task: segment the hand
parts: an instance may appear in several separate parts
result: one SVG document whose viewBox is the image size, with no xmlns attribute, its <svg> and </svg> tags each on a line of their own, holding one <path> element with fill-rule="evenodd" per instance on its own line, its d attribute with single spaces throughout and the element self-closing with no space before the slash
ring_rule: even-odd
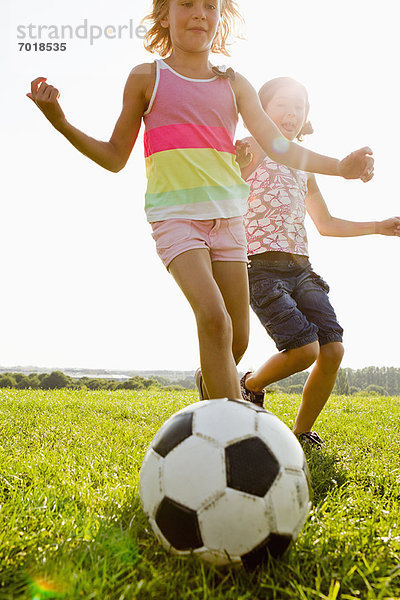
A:
<svg viewBox="0 0 400 600">
<path fill-rule="evenodd" d="M 251 162 L 253 158 L 253 154 L 250 150 L 250 145 L 248 142 L 244 142 L 239 140 L 237 140 L 235 144 L 236 155 L 236 159 L 241 169 L 243 169 L 248 166 Z"/>
<path fill-rule="evenodd" d="M 365 147 L 353 152 L 342 160 L 339 163 L 338 167 L 339 175 L 347 179 L 356 179 L 360 178 L 363 182 L 367 182 L 372 179 L 374 172 L 374 160 L 372 157 L 372 150 L 368 147 Z"/>
<path fill-rule="evenodd" d="M 378 234 L 390 236 L 400 236 L 400 217 L 394 217 L 382 221 L 377 223 L 376 229 L 376 233 Z"/>
<path fill-rule="evenodd" d="M 31 82 L 31 93 L 26 94 L 38 107 L 57 130 L 66 121 L 65 116 L 58 102 L 60 95 L 59 90 L 46 83 L 46 78 L 42 77 L 39 77 Z"/>
</svg>

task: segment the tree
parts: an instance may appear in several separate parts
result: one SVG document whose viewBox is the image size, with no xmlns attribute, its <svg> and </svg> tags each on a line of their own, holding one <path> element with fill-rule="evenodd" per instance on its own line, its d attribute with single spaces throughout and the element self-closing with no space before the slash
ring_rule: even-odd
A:
<svg viewBox="0 0 400 600">
<path fill-rule="evenodd" d="M 39 379 L 37 377 L 36 379 L 29 376 L 24 375 L 20 375 L 18 379 L 16 378 L 17 383 L 16 387 L 19 389 L 26 389 L 33 388 L 37 389 L 39 387 L 40 383 Z"/>
<path fill-rule="evenodd" d="M 16 386 L 16 382 L 14 378 L 12 376 L 8 375 L 3 375 L 1 376 L 0 377 L 0 388 L 13 388 Z"/>
<path fill-rule="evenodd" d="M 137 376 L 136 376 L 132 378 L 131 378 L 126 381 L 122 382 L 117 385 L 117 389 L 126 389 L 133 390 L 144 389 L 143 381 L 144 381 L 141 377 Z"/>
<path fill-rule="evenodd" d="M 59 389 L 64 388 L 69 386 L 73 383 L 72 379 L 60 371 L 55 371 L 49 374 L 48 374 L 42 379 L 41 384 L 41 389 Z"/>
<path fill-rule="evenodd" d="M 381 386 L 373 384 L 372 384 L 363 390 L 363 393 L 377 395 L 384 396 L 388 395 L 387 391 Z"/>
<path fill-rule="evenodd" d="M 274 394 L 286 391 L 280 387 L 276 384 L 273 384 L 264 389 L 265 394 Z"/>
<path fill-rule="evenodd" d="M 284 390 L 290 393 L 289 388 L 294 385 L 300 385 L 303 387 L 309 375 L 307 371 L 303 372 L 299 372 L 292 375 L 284 379 L 279 381 L 279 386 Z"/>
<path fill-rule="evenodd" d="M 298 394 L 302 394 L 303 392 L 303 385 L 299 384 L 295 384 L 297 385 L 291 385 L 284 391 L 287 391 L 289 393 Z"/>
<path fill-rule="evenodd" d="M 82 384 L 80 385 L 85 384 L 87 388 L 88 389 L 93 390 L 97 390 L 106 389 L 107 383 L 105 380 L 92 378 L 92 379 L 87 378 L 85 382 L 80 381 L 79 383 Z"/>
<path fill-rule="evenodd" d="M 163 386 L 163 391 L 183 391 L 186 389 L 180 385 L 178 385 L 174 384 L 176 385 Z"/>
<path fill-rule="evenodd" d="M 346 371 L 342 369 L 340 369 L 338 375 L 335 386 L 334 390 L 336 394 L 341 395 L 349 395 L 350 391 L 350 388 L 347 376 Z"/>
</svg>

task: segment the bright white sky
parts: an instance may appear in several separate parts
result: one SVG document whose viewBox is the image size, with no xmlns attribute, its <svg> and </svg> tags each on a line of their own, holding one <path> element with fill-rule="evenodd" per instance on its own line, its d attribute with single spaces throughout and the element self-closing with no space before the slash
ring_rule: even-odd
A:
<svg viewBox="0 0 400 600">
<path fill-rule="evenodd" d="M 127 166 L 118 174 L 109 173 L 78 153 L 49 123 L 25 95 L 33 78 L 44 76 L 61 91 L 60 102 L 70 122 L 98 139 L 108 140 L 120 111 L 123 87 L 132 66 L 151 59 L 137 37 L 99 40 L 66 39 L 66 52 L 18 51 L 17 25 L 82 25 L 86 18 L 89 26 L 138 25 L 150 2 L 137 0 L 81 0 L 77 2 L 54 2 L 50 0 L 3 0 L 0 10 L 0 56 L 5 56 L 0 103 L 2 150 L 0 254 L 2 267 L 0 366 L 26 365 L 120 369 L 195 369 L 199 362 L 194 318 L 182 294 L 157 257 L 144 212 L 145 176 L 141 133 Z M 241 0 L 246 22 L 246 40 L 235 43 L 229 63 L 257 87 L 272 77 L 287 75 L 302 81 L 309 90 L 314 134 L 306 141 L 310 148 L 338 158 L 367 143 L 373 148 L 376 161 L 375 178 L 369 185 L 320 176 L 318 182 L 333 216 L 362 221 L 381 219 L 400 214 L 397 180 L 399 123 L 398 44 L 399 6 L 392 0 L 336 0 L 333 4 L 316 0 L 280 0 L 276 2 Z M 345 366 L 355 368 L 372 365 L 400 367 L 399 338 L 399 275 L 400 239 L 377 236 L 350 239 L 322 238 L 308 221 L 312 266 L 331 284 L 331 299 L 345 331 Z M 240 365 L 241 371 L 257 366 L 276 349 L 252 314 L 250 346 Z M 217 57 L 216 64 L 226 63 L 226 58 Z M 238 136 L 246 134 L 241 127 Z"/>
</svg>

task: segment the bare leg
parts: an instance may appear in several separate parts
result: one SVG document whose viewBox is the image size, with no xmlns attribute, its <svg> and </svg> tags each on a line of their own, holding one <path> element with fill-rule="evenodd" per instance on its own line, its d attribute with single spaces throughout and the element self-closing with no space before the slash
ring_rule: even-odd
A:
<svg viewBox="0 0 400 600">
<path fill-rule="evenodd" d="M 243 262 L 231 261 L 215 261 L 212 264 L 214 278 L 223 296 L 226 308 L 231 318 L 233 330 L 232 352 L 236 365 L 239 363 L 247 348 L 249 335 L 249 292 L 248 285 L 247 264 Z M 203 382 L 202 386 L 204 399 L 211 398 Z"/>
<path fill-rule="evenodd" d="M 233 333 L 232 350 L 234 358 L 236 364 L 238 364 L 243 356 L 248 346 L 249 332 L 249 293 L 247 269 L 247 264 L 243 262 L 216 261 L 212 263 L 213 274 L 224 299 L 225 305 L 232 321 Z"/>
<path fill-rule="evenodd" d="M 339 342 L 333 342 L 328 344 L 321 346 L 319 355 L 315 365 L 305 384 L 302 401 L 297 416 L 293 431 L 297 435 L 301 433 L 310 431 L 316 420 L 326 403 L 333 389 L 344 352 L 343 344 Z"/>
<path fill-rule="evenodd" d="M 295 349 L 280 352 L 274 355 L 260 367 L 255 371 L 247 376 L 245 383 L 247 389 L 256 392 L 260 392 L 269 385 L 293 374 L 304 370 L 314 363 L 318 356 L 319 348 L 319 343 L 316 341 Z"/>
<path fill-rule="evenodd" d="M 215 398 L 229 397 L 239 399 L 241 396 L 238 376 L 235 362 L 232 351 L 233 335 L 232 321 L 227 310 L 223 296 L 214 278 L 209 253 L 206 249 L 198 249 L 185 252 L 174 259 L 169 266 L 169 270 L 188 300 L 194 312 L 197 324 L 200 353 L 201 368 L 208 397 Z"/>
</svg>

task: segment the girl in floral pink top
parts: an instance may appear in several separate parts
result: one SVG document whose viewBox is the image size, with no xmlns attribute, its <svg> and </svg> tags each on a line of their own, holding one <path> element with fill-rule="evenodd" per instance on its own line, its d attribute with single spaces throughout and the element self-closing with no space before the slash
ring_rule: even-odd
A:
<svg viewBox="0 0 400 600">
<path fill-rule="evenodd" d="M 251 306 L 274 341 L 279 351 L 253 372 L 246 373 L 241 380 L 241 391 L 244 399 L 263 406 L 265 386 L 303 370 L 315 363 L 304 387 L 303 396 L 294 427 L 294 433 L 303 441 L 318 447 L 322 446 L 322 441 L 316 432 L 310 430 L 324 406 L 334 386 L 343 355 L 342 330 L 328 297 L 329 285 L 311 269 L 308 255 L 307 236 L 304 226 L 304 218 L 307 211 L 322 235 L 339 236 L 355 236 L 375 233 L 400 236 L 400 218 L 396 217 L 379 222 L 362 223 L 342 220 L 331 216 L 316 183 L 315 176 L 277 163 L 266 156 L 253 137 L 237 143 L 238 160 L 242 167 L 242 176 L 251 185 L 245 222 L 249 261 L 249 275 Z M 266 83 L 260 90 L 260 98 L 264 109 L 286 138 L 291 141 L 307 133 L 312 133 L 312 127 L 307 120 L 309 109 L 307 90 L 301 84 L 289 78 L 277 78 Z"/>
<path fill-rule="evenodd" d="M 248 255 L 260 254 L 266 251 L 277 251 L 302 255 L 308 255 L 307 235 L 304 225 L 306 210 L 305 200 L 307 193 L 307 174 L 302 171 L 295 171 L 270 159 L 266 156 L 251 176 L 251 192 L 248 202 L 248 209 L 245 217 L 245 221 L 248 249 Z"/>
</svg>

